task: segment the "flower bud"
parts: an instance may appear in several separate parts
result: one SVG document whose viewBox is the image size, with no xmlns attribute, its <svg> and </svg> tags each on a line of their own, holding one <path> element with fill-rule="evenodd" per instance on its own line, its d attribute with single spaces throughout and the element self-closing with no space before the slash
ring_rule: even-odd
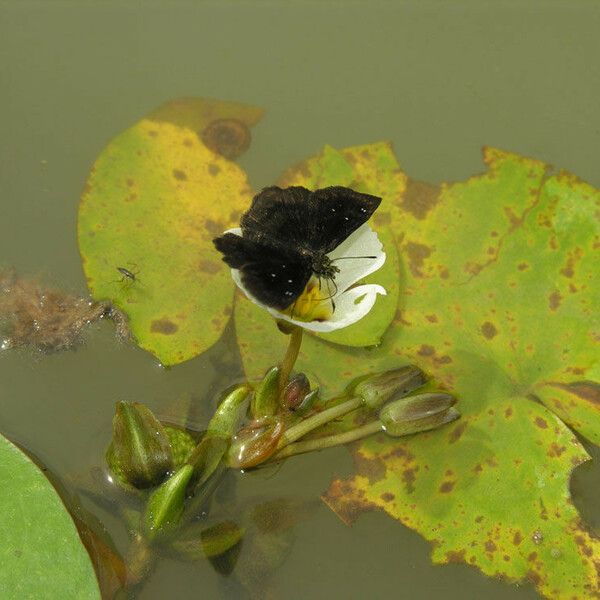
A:
<svg viewBox="0 0 600 600">
<path fill-rule="evenodd" d="M 271 368 L 257 386 L 251 401 L 250 410 L 252 417 L 256 419 L 275 415 L 279 407 L 279 384 L 280 368 L 276 366 Z"/>
<path fill-rule="evenodd" d="M 116 404 L 116 411 L 113 421 L 113 438 L 106 455 L 107 461 L 111 470 L 122 483 L 129 484 L 136 488 L 146 488 L 159 484 L 174 466 L 172 453 L 168 435 L 162 425 L 148 408 L 139 403 L 121 401 Z"/>
<path fill-rule="evenodd" d="M 277 449 L 278 442 L 282 435 L 284 430 L 284 423 L 282 419 L 272 418 L 265 421 L 264 424 L 260 423 L 245 427 L 236 434 L 228 453 L 228 463 L 230 467 L 243 469 L 253 467 L 262 463 L 272 456 Z"/>
<path fill-rule="evenodd" d="M 144 521 L 148 537 L 152 539 L 158 534 L 173 525 L 177 524 L 183 512 L 186 494 L 186 489 L 193 473 L 193 467 L 186 464 L 175 473 L 159 487 L 153 491 L 148 500 L 144 517 Z"/>
<path fill-rule="evenodd" d="M 202 485 L 216 469 L 224 455 L 228 450 L 230 442 L 230 438 L 225 438 L 219 435 L 210 435 L 207 433 L 198 444 L 190 456 L 187 461 L 194 469 L 194 475 L 195 485 Z"/>
<path fill-rule="evenodd" d="M 396 437 L 433 429 L 457 419 L 460 415 L 456 409 L 452 408 L 456 401 L 454 397 L 445 393 L 428 393 L 399 399 L 384 406 L 379 413 L 379 418 L 382 423 L 384 431 L 389 435 Z"/>
<path fill-rule="evenodd" d="M 294 414 L 299 416 L 303 416 L 307 414 L 313 407 L 318 399 L 319 395 L 319 388 L 317 387 L 310 391 L 306 395 L 302 400 L 300 404 L 294 409 Z"/>
<path fill-rule="evenodd" d="M 246 402 L 249 391 L 248 385 L 240 385 L 227 394 L 218 407 L 210 421 L 207 428 L 207 434 L 218 435 L 227 438 L 233 435 L 240 419 L 246 408 Z"/>
<path fill-rule="evenodd" d="M 208 425 L 205 435 L 188 458 L 187 463 L 193 467 L 195 483 L 197 487 L 205 482 L 216 469 L 229 447 L 231 439 L 238 425 L 239 420 L 246 409 L 246 402 L 249 390 L 247 386 L 243 385 L 237 387 L 226 396 L 219 406 Z"/>
<path fill-rule="evenodd" d="M 381 407 L 384 404 L 400 397 L 405 396 L 415 389 L 424 385 L 425 381 L 425 375 L 417 366 L 406 366 L 400 368 L 391 370 L 371 376 L 359 383 L 354 390 L 354 394 L 362 399 L 367 407 L 374 409 Z"/>
<path fill-rule="evenodd" d="M 310 391 L 310 382 L 304 373 L 298 373 L 292 377 L 284 389 L 282 401 L 284 408 L 291 410 L 296 410 L 303 402 L 305 398 Z"/>
<path fill-rule="evenodd" d="M 164 430 L 168 437 L 173 457 L 174 469 L 178 468 L 184 464 L 196 446 L 196 441 L 188 432 L 178 427 L 169 425 L 163 423 Z"/>
</svg>

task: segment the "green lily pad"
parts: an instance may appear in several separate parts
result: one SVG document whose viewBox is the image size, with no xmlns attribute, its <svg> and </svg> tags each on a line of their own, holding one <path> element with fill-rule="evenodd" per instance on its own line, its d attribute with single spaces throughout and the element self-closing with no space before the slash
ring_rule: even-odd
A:
<svg viewBox="0 0 600 600">
<path fill-rule="evenodd" d="M 565 423 L 597 444 L 600 440 L 600 406 L 598 390 L 598 320 L 592 309 L 599 296 L 597 272 L 598 224 L 596 214 L 600 193 L 568 173 L 556 172 L 541 162 L 489 148 L 483 152 L 488 171 L 463 182 L 435 186 L 411 180 L 402 173 L 388 145 L 381 143 L 338 151 L 353 166 L 353 182 L 362 181 L 365 192 L 372 181 L 381 187 L 383 198 L 381 218 L 394 233 L 400 258 L 400 295 L 394 320 L 378 348 L 346 348 L 306 336 L 296 369 L 315 374 L 327 394 L 337 394 L 355 376 L 412 362 L 430 374 L 435 384 L 458 396 L 462 420 L 444 429 L 396 441 L 379 435 L 353 447 L 358 474 L 344 481 L 335 481 L 323 498 L 347 521 L 366 509 L 381 508 L 434 543 L 434 562 L 466 562 L 491 575 L 501 575 L 512 581 L 529 580 L 548 598 L 586 598 L 598 592 L 596 564 L 600 564 L 599 540 L 586 530 L 570 500 L 568 482 L 572 468 L 588 457 Z M 286 342 L 264 314 L 236 301 L 236 329 L 246 371 L 253 376 L 279 360 Z M 318 171 L 318 158 L 304 170 Z"/>
<path fill-rule="evenodd" d="M 72 520 L 54 488 L 34 463 L 6 438 L 0 436 L 0 485 L 3 492 L 0 496 L 0 559 L 2 566 L 0 570 L 0 588 L 3 598 L 34 599 L 42 598 L 81 599 L 100 599 L 100 593 L 92 564 Z"/>
<path fill-rule="evenodd" d="M 78 226 L 79 246 L 89 287 L 95 300 L 108 300 L 127 314 L 131 331 L 138 344 L 152 353 L 165 365 L 173 365 L 198 355 L 217 341 L 229 319 L 234 289 L 230 274 L 213 246 L 212 239 L 237 223 L 253 197 L 245 173 L 233 162 L 216 151 L 234 156 L 236 135 L 241 137 L 239 151 L 249 143 L 249 127 L 260 118 L 260 110 L 253 107 L 200 99 L 185 99 L 164 105 L 111 141 L 94 164 L 81 199 Z M 207 138 L 206 131 L 215 123 L 219 126 Z M 126 269 L 124 276 L 117 267 Z"/>
</svg>

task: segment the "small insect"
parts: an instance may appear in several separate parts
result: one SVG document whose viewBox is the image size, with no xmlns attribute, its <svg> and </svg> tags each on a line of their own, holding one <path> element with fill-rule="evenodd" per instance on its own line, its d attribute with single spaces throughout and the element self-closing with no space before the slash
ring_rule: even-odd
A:
<svg viewBox="0 0 600 600">
<path fill-rule="evenodd" d="M 241 217 L 242 236 L 227 232 L 213 240 L 215 246 L 223 255 L 223 259 L 231 268 L 240 270 L 243 283 L 253 296 L 265 305 L 281 310 L 288 308 L 300 297 L 312 275 L 325 280 L 329 297 L 334 297 L 336 288 L 335 277 L 339 269 L 328 255 L 371 217 L 381 202 L 381 198 L 339 186 L 335 186 L 312 191 L 300 186 L 291 187 L 284 189 L 275 186 L 266 188 L 254 197 L 251 208 Z"/>
<path fill-rule="evenodd" d="M 130 264 L 131 267 L 137 270 L 131 270 L 121 266 L 116 267 L 117 270 L 122 276 L 118 283 L 124 283 L 131 286 L 135 282 L 140 282 L 138 277 L 139 271 L 136 266 L 137 265 Z"/>
</svg>

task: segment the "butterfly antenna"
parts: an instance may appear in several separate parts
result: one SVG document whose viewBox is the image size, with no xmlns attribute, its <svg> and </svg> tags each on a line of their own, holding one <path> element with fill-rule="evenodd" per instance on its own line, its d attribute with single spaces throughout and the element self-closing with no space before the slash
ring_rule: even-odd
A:
<svg viewBox="0 0 600 600">
<path fill-rule="evenodd" d="M 375 259 L 378 257 L 376 256 L 343 256 L 345 257 L 340 257 L 333 259 L 331 259 L 331 263 L 339 260 L 350 259 Z"/>
</svg>

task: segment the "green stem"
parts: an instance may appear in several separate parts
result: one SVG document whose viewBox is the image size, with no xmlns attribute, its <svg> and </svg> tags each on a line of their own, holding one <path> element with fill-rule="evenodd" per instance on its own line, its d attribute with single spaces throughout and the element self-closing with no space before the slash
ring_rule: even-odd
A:
<svg viewBox="0 0 600 600">
<path fill-rule="evenodd" d="M 302 437 L 314 429 L 346 414 L 360 407 L 363 403 L 362 398 L 354 397 L 342 403 L 314 415 L 289 428 L 288 430 L 284 432 L 278 444 L 278 448 L 282 448 Z"/>
<path fill-rule="evenodd" d="M 369 436 L 382 430 L 382 421 L 376 420 L 361 427 L 344 433 L 293 443 L 288 445 L 272 457 L 268 462 L 275 461 L 294 455 L 327 448 L 344 444 Z"/>
<path fill-rule="evenodd" d="M 288 380 L 298 356 L 302 340 L 303 329 L 300 327 L 294 326 L 291 332 L 289 341 L 286 353 L 280 365 L 279 384 L 279 397 L 281 398 Z"/>
<path fill-rule="evenodd" d="M 127 574 L 126 588 L 134 588 L 142 583 L 148 576 L 153 567 L 155 560 L 154 555 L 148 545 L 147 541 L 139 533 L 135 533 L 132 544 L 128 551 L 126 560 Z"/>
</svg>

